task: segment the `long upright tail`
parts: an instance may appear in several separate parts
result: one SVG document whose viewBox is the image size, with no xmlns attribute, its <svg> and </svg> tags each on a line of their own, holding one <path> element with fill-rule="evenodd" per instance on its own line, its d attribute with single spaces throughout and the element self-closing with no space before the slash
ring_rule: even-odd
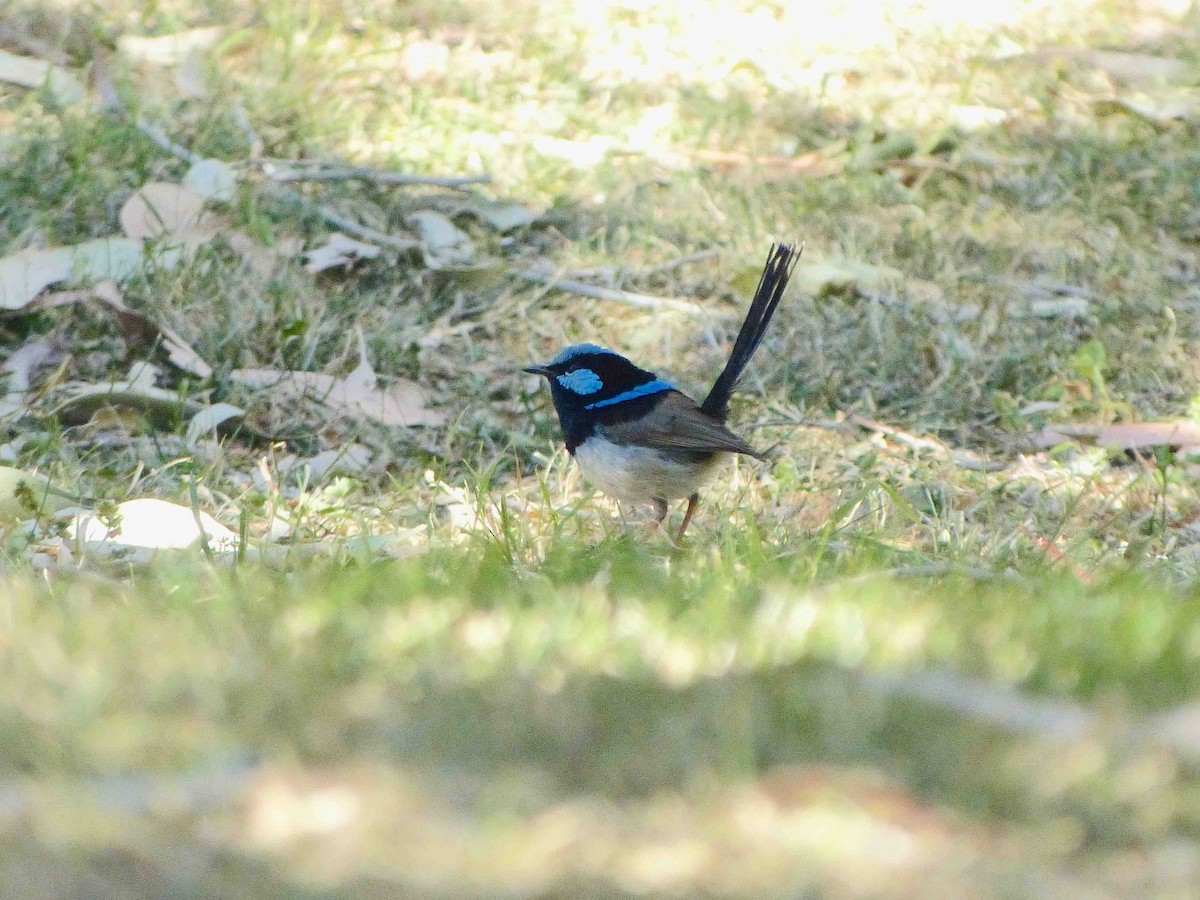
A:
<svg viewBox="0 0 1200 900">
<path fill-rule="evenodd" d="M 780 244 L 772 247 L 745 320 L 740 329 L 728 362 L 700 407 L 703 411 L 724 421 L 727 416 L 729 401 L 738 380 L 760 344 L 783 294 L 793 269 L 803 250 L 802 245 L 798 251 L 794 245 Z"/>
</svg>

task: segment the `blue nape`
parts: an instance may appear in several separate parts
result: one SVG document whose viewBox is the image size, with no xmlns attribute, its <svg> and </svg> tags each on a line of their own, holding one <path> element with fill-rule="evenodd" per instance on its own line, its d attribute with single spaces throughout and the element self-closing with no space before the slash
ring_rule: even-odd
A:
<svg viewBox="0 0 1200 900">
<path fill-rule="evenodd" d="M 673 384 L 665 380 L 656 378 L 656 379 L 633 388 L 613 397 L 586 405 L 585 409 L 592 410 L 613 405 L 662 392 L 676 389 Z"/>
</svg>

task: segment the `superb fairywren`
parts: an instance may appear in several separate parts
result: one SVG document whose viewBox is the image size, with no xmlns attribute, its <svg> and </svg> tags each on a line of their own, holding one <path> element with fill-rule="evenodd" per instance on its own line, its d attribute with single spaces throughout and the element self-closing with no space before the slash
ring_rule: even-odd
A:
<svg viewBox="0 0 1200 900">
<path fill-rule="evenodd" d="M 656 509 L 656 527 L 666 518 L 669 500 L 687 498 L 689 503 L 677 537 L 683 537 L 699 500 L 698 489 L 710 478 L 723 453 L 744 454 L 763 461 L 764 457 L 725 426 L 730 398 L 737 381 L 759 345 L 784 292 L 800 251 L 784 243 L 772 248 L 747 315 L 737 337 L 729 360 L 704 401 L 698 404 L 671 383 L 610 350 L 590 343 L 571 345 L 545 365 L 529 366 L 523 371 L 547 377 L 567 448 L 590 483 L 622 502 L 652 502 Z"/>
</svg>

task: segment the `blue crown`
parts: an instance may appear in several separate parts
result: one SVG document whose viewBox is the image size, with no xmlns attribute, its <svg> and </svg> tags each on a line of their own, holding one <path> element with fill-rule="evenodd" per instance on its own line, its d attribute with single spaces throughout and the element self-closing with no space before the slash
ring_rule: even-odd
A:
<svg viewBox="0 0 1200 900">
<path fill-rule="evenodd" d="M 583 343 L 570 346 L 561 351 L 548 365 L 553 366 L 561 365 L 578 356 L 587 354 L 618 355 L 612 350 L 590 343 Z"/>
</svg>

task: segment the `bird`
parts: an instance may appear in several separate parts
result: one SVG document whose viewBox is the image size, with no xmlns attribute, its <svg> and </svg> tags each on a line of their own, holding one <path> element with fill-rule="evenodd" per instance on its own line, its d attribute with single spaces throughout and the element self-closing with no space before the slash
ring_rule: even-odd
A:
<svg viewBox="0 0 1200 900">
<path fill-rule="evenodd" d="M 591 343 L 571 344 L 546 364 L 525 366 L 522 371 L 547 378 L 567 450 L 588 482 L 622 503 L 652 503 L 656 513 L 650 530 L 660 529 L 669 511 L 669 501 L 687 498 L 688 504 L 676 540 L 681 540 L 696 511 L 700 489 L 711 479 L 719 462 L 729 454 L 741 454 L 763 462 L 767 458 L 726 426 L 730 396 L 768 329 L 803 247 L 773 243 L 748 311 L 727 362 L 705 399 L 699 404 L 669 380 L 639 366 L 613 350 Z"/>
</svg>

